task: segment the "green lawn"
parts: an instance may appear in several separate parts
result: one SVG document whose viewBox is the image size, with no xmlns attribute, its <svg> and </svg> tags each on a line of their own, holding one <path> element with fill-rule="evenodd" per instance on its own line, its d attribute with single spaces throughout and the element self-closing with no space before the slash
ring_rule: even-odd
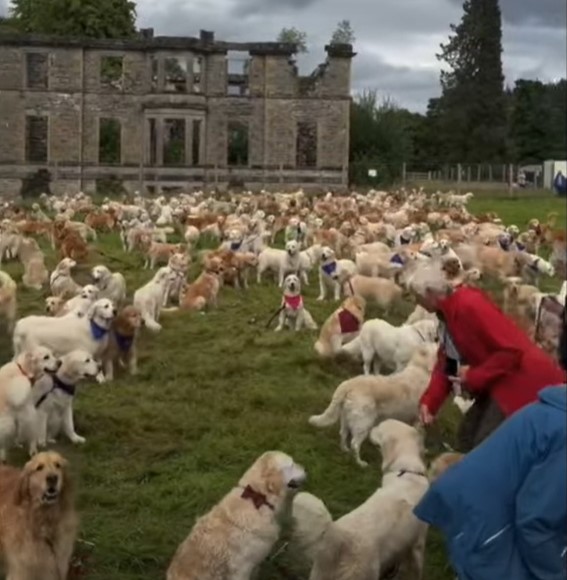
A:
<svg viewBox="0 0 567 580">
<path fill-rule="evenodd" d="M 88 557 L 86 578 L 94 580 L 156 580 L 163 577 L 172 554 L 191 528 L 196 516 L 208 510 L 233 486 L 245 469 L 266 449 L 282 449 L 304 465 L 310 475 L 306 489 L 324 500 L 336 518 L 363 502 L 380 484 L 379 453 L 368 443 L 362 453 L 372 464 L 364 471 L 339 449 L 338 427 L 323 431 L 307 425 L 309 415 L 323 410 L 338 382 L 359 372 L 359 366 L 318 361 L 312 347 L 317 333 L 310 332 L 277 334 L 265 325 L 280 301 L 280 292 L 271 282 L 242 293 L 226 287 L 221 292 L 218 310 L 205 314 L 190 313 L 164 314 L 162 333 L 142 336 L 139 377 L 122 376 L 109 385 L 88 385 L 79 393 L 76 408 L 76 430 L 88 440 L 81 449 L 63 441 L 58 448 L 69 458 L 77 479 L 82 526 L 78 554 Z M 126 274 L 130 294 L 152 275 L 141 270 L 142 258 L 122 253 L 117 235 L 104 235 L 89 266 L 101 262 Z M 549 211 L 566 211 L 556 199 L 541 201 L 478 200 L 472 205 L 475 211 L 497 211 L 505 221 L 523 225 L 532 216 L 544 218 Z M 309 575 L 299 557 L 288 548 L 283 537 L 273 557 L 262 566 L 260 580 L 307 579 Z M 431 532 L 426 558 L 426 580 L 453 580 L 439 536 Z M 443 450 L 442 442 L 452 443 L 457 414 L 449 408 L 427 437 L 430 457 Z M 318 284 L 314 274 L 305 294 L 307 305 L 320 325 L 335 308 L 335 303 L 316 303 Z M 42 311 L 44 294 L 20 290 L 21 315 Z M 11 357 L 10 341 L 4 332 L 0 344 L 4 362 Z M 400 323 L 413 307 L 408 303 L 392 320 Z M 6 269 L 19 280 L 22 270 L 11 263 Z M 21 464 L 25 459 L 21 451 L 12 452 L 11 461 Z M 87 283 L 87 266 L 77 273 L 78 282 Z M 372 309 L 368 316 L 378 316 L 381 312 Z M 56 262 L 49 253 L 50 268 Z"/>
</svg>

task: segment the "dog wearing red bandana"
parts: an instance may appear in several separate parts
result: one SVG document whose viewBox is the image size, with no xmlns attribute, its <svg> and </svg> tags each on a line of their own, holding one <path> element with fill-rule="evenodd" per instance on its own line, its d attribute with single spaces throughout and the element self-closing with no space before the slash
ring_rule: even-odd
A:
<svg viewBox="0 0 567 580">
<path fill-rule="evenodd" d="M 317 325 L 310 314 L 305 307 L 301 291 L 301 283 L 299 278 L 296 274 L 291 274 L 286 277 L 284 281 L 284 291 L 279 316 L 279 323 L 275 330 L 277 332 L 281 331 L 285 326 L 298 331 L 304 327 L 312 330 L 317 329 Z"/>
<path fill-rule="evenodd" d="M 360 295 L 354 295 L 345 299 L 341 305 L 325 322 L 321 329 L 320 335 L 314 347 L 319 356 L 323 358 L 329 358 L 335 356 L 340 350 L 343 345 L 351 341 L 357 336 L 364 321 L 366 302 Z"/>
</svg>

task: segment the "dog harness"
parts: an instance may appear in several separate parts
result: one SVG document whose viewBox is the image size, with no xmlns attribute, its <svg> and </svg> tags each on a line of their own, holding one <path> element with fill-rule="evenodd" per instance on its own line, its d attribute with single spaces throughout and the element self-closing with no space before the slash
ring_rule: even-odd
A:
<svg viewBox="0 0 567 580">
<path fill-rule="evenodd" d="M 119 350 L 124 353 L 128 353 L 133 345 L 134 336 L 130 336 L 124 335 L 114 332 L 114 334 Z"/>
<path fill-rule="evenodd" d="M 52 388 L 41 396 L 35 404 L 36 409 L 40 407 L 45 401 L 49 396 L 52 393 L 57 389 L 62 391 L 69 396 L 73 398 L 76 392 L 76 386 L 67 384 L 62 381 L 58 378 L 56 374 L 52 374 L 51 376 L 53 383 Z"/>
<path fill-rule="evenodd" d="M 337 264 L 336 260 L 332 262 L 324 265 L 322 267 L 323 272 L 328 275 L 331 276 L 336 272 Z"/>
<path fill-rule="evenodd" d="M 351 333 L 358 332 L 360 328 L 360 322 L 350 311 L 346 309 L 342 309 L 338 315 L 341 332 L 343 334 L 347 334 Z"/>
<path fill-rule="evenodd" d="M 294 296 L 284 295 L 284 305 L 292 310 L 296 311 L 302 306 L 303 302 L 302 296 L 300 295 Z"/>
<path fill-rule="evenodd" d="M 256 509 L 258 510 L 264 505 L 268 507 L 273 511 L 275 511 L 274 507 L 267 499 L 265 495 L 255 490 L 249 485 L 247 485 L 242 492 L 241 497 L 243 499 L 252 501 Z"/>
<path fill-rule="evenodd" d="M 105 328 L 100 326 L 95 322 L 91 318 L 90 323 L 91 333 L 93 337 L 96 341 L 102 340 L 107 334 L 109 330 Z"/>
<path fill-rule="evenodd" d="M 390 263 L 395 264 L 402 266 L 404 265 L 404 262 L 402 258 L 399 254 L 395 254 L 390 260 Z"/>
<path fill-rule="evenodd" d="M 241 247 L 243 243 L 242 239 L 241 241 L 237 242 L 231 242 L 230 249 L 235 252 L 239 250 L 240 250 Z"/>
</svg>

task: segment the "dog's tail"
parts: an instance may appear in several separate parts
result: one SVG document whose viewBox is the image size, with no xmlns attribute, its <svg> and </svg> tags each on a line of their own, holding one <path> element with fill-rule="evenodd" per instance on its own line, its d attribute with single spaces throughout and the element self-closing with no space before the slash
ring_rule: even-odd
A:
<svg viewBox="0 0 567 580">
<path fill-rule="evenodd" d="M 305 492 L 301 492 L 295 496 L 292 506 L 293 529 L 292 534 L 292 541 L 297 544 L 306 557 L 312 562 L 319 547 L 322 539 L 329 526 L 332 524 L 332 517 L 325 505 L 322 501 L 313 495 Z"/>
<path fill-rule="evenodd" d="M 344 400 L 350 389 L 349 381 L 345 381 L 336 388 L 330 403 L 326 410 L 320 415 L 315 415 L 310 417 L 309 422 L 312 425 L 318 427 L 325 427 L 333 425 L 339 418 L 343 403 Z"/>
<path fill-rule="evenodd" d="M 328 341 L 324 341 L 320 338 L 315 342 L 314 348 L 318 355 L 323 358 L 331 358 L 333 355 L 333 351 L 331 345 Z"/>
<path fill-rule="evenodd" d="M 360 335 L 351 341 L 347 343 L 342 346 L 340 352 L 344 352 L 353 358 L 358 358 L 362 356 L 362 351 Z"/>
<path fill-rule="evenodd" d="M 460 396 L 455 396 L 453 400 L 453 402 L 457 407 L 464 416 L 475 402 L 472 400 L 467 400 Z"/>
</svg>

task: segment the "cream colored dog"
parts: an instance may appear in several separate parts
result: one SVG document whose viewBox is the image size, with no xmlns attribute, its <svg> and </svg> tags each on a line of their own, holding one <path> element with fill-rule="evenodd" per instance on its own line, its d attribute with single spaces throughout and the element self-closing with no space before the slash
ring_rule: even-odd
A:
<svg viewBox="0 0 567 580">
<path fill-rule="evenodd" d="M 6 320 L 7 327 L 6 329 L 10 334 L 13 330 L 16 318 L 17 308 L 17 284 L 8 273 L 0 270 L 0 313 Z"/>
<path fill-rule="evenodd" d="M 24 430 L 32 424 L 34 412 L 32 400 L 32 385 L 46 372 L 54 372 L 58 367 L 58 362 L 50 350 L 44 347 L 37 347 L 20 355 L 14 360 L 0 368 L 0 462 L 4 462 L 6 458 L 6 453 L 16 434 L 18 424 L 21 428 L 21 436 L 31 441 L 33 438 L 29 432 Z M 30 454 L 35 453 L 35 448 L 30 444 Z"/>
<path fill-rule="evenodd" d="M 373 367 L 377 373 L 387 369 L 398 371 L 402 370 L 408 363 L 416 349 L 425 344 L 434 343 L 437 338 L 438 323 L 436 319 L 425 319 L 410 325 L 404 325 L 397 327 L 384 320 L 376 319 L 364 322 L 358 337 L 343 347 L 342 351 L 354 357 L 362 355 L 364 375 L 369 375 Z"/>
<path fill-rule="evenodd" d="M 97 265 L 91 270 L 91 275 L 95 284 L 99 290 L 99 298 L 107 298 L 113 302 L 118 308 L 126 300 L 126 282 L 124 276 L 119 272 L 112 273 L 105 265 Z"/>
<path fill-rule="evenodd" d="M 284 453 L 274 451 L 263 454 L 242 477 L 237 485 L 206 515 L 198 519 L 190 534 L 178 548 L 167 572 L 167 580 L 250 580 L 255 569 L 267 557 L 280 535 L 279 516 L 284 510 L 288 496 L 303 483 L 306 477 L 304 469 Z"/>
<path fill-rule="evenodd" d="M 82 287 L 73 280 L 71 276 L 71 270 L 76 266 L 76 262 L 70 258 L 64 258 L 56 267 L 50 277 L 50 288 L 53 296 L 68 297 L 74 296 L 80 293 Z"/>
<path fill-rule="evenodd" d="M 371 441 L 379 446 L 382 454 L 382 486 L 367 501 L 351 512 L 334 522 L 331 515 L 321 500 L 308 493 L 299 493 L 293 500 L 292 512 L 295 525 L 293 536 L 313 563 L 310 580 L 378 580 L 402 563 L 407 561 L 407 579 L 420 580 L 423 576 L 424 556 L 427 526 L 413 515 L 413 510 L 428 489 L 429 484 L 422 456 L 423 448 L 422 438 L 415 428 L 395 420 L 386 420 L 371 432 Z"/>
<path fill-rule="evenodd" d="M 319 427 L 331 426 L 340 419 L 341 448 L 347 452 L 352 451 L 359 465 L 364 467 L 368 464 L 360 459 L 360 448 L 372 429 L 380 421 L 391 417 L 411 424 L 417 419 L 419 400 L 428 385 L 437 357 L 437 345 L 424 345 L 417 349 L 409 363 L 403 371 L 387 376 L 359 376 L 345 381 L 338 386 L 327 409 L 321 415 L 313 416 L 308 420 L 310 424 Z"/>
<path fill-rule="evenodd" d="M 175 282 L 177 278 L 177 273 L 167 266 L 160 268 L 149 282 L 137 290 L 134 294 L 133 304 L 141 313 L 144 323 L 148 329 L 156 332 L 160 331 L 162 327 L 159 320 L 165 297 L 171 284 Z"/>
<path fill-rule="evenodd" d="M 390 279 L 378 277 L 372 277 L 360 275 L 355 275 L 347 279 L 343 286 L 345 296 L 357 295 L 362 297 L 368 302 L 373 301 L 383 310 L 388 314 L 392 307 L 395 303 L 401 301 L 403 289 Z"/>
<path fill-rule="evenodd" d="M 280 331 L 286 326 L 298 331 L 305 327 L 312 330 L 317 329 L 317 325 L 309 312 L 305 307 L 301 291 L 301 283 L 299 278 L 296 274 L 291 274 L 286 277 L 284 281 L 284 289 L 279 317 L 279 321 L 278 325 L 275 329 L 276 333 Z"/>
<path fill-rule="evenodd" d="M 321 254 L 321 264 L 319 270 L 320 294 L 317 300 L 326 300 L 327 289 L 333 292 L 335 301 L 339 300 L 341 296 L 341 287 L 345 280 L 353 276 L 357 273 L 357 268 L 355 263 L 350 260 L 337 260 L 335 253 L 330 247 L 323 247 Z"/>
</svg>

